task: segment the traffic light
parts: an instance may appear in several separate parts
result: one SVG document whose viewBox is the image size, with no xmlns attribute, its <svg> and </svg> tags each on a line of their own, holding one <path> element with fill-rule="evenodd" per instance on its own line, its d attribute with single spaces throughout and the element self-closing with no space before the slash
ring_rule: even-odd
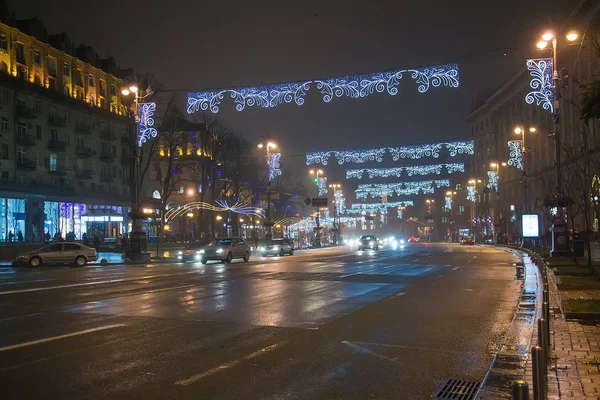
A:
<svg viewBox="0 0 600 400">
<path fill-rule="evenodd" d="M 318 182 L 318 178 L 314 178 L 314 182 L 317 183 Z"/>
</svg>

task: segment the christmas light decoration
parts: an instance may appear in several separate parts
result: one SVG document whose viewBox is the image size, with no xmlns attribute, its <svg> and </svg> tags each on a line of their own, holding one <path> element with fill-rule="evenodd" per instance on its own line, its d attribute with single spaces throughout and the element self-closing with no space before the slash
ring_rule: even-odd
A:
<svg viewBox="0 0 600 400">
<path fill-rule="evenodd" d="M 209 110 L 213 113 L 217 113 L 226 92 L 236 103 L 236 111 L 242 111 L 247 107 L 255 107 L 272 108 L 284 103 L 289 103 L 293 102 L 298 105 L 304 104 L 304 98 L 313 83 L 323 96 L 323 101 L 328 103 L 335 97 L 343 97 L 360 98 L 369 96 L 373 94 L 386 92 L 391 95 L 395 95 L 399 92 L 397 87 L 405 74 L 410 76 L 418 85 L 417 90 L 421 93 L 425 93 L 432 87 L 444 86 L 454 88 L 459 87 L 458 64 L 453 64 L 415 69 L 405 69 L 333 78 L 250 87 L 188 93 L 187 106 L 187 113 Z"/>
<path fill-rule="evenodd" d="M 375 198 L 381 198 L 388 195 L 416 195 L 420 193 L 427 194 L 434 193 L 435 188 L 446 187 L 450 187 L 450 181 L 446 179 L 444 180 L 432 180 L 424 181 L 402 182 L 379 184 L 360 184 L 355 192 L 358 199 L 363 199 L 369 196 Z"/>
<path fill-rule="evenodd" d="M 495 171 L 489 171 L 487 172 L 488 178 L 487 187 L 494 190 L 498 193 L 498 183 L 497 172 Z"/>
<path fill-rule="evenodd" d="M 280 176 L 281 176 L 282 172 L 280 168 L 281 153 L 269 153 L 269 160 L 268 164 L 269 170 L 269 181 L 272 181 L 275 177 Z"/>
<path fill-rule="evenodd" d="M 156 108 L 156 103 L 151 102 L 149 103 L 140 103 L 138 107 L 138 146 L 141 147 L 145 143 L 152 138 L 157 136 L 157 131 L 154 127 L 154 115 Z"/>
<path fill-rule="evenodd" d="M 356 214 L 376 212 L 382 212 L 387 211 L 388 208 L 398 208 L 410 206 L 414 206 L 414 202 L 410 200 L 402 201 L 382 203 L 357 203 L 351 204 L 351 207 L 346 210 L 346 213 L 351 214 Z"/>
<path fill-rule="evenodd" d="M 327 177 L 319 177 L 318 180 L 317 184 L 318 188 L 318 196 L 321 197 L 327 194 L 328 193 L 327 184 Z"/>
<path fill-rule="evenodd" d="M 476 191 L 474 186 L 468 186 L 467 189 L 467 200 L 474 202 L 476 201 Z"/>
<path fill-rule="evenodd" d="M 474 141 L 457 141 L 453 142 L 445 142 L 430 144 L 416 145 L 382 148 L 356 150 L 338 151 L 310 152 L 306 154 L 306 165 L 320 164 L 327 165 L 329 157 L 333 154 L 337 159 L 339 164 L 350 163 L 363 163 L 371 161 L 382 162 L 386 151 L 391 154 L 394 161 L 398 161 L 401 159 L 420 159 L 426 157 L 439 158 L 442 149 L 446 148 L 451 157 L 464 154 L 470 155 L 474 154 Z"/>
<path fill-rule="evenodd" d="M 535 102 L 537 106 L 541 105 L 544 110 L 548 110 L 554 112 L 553 72 L 553 59 L 539 59 L 537 60 L 527 60 L 526 64 L 531 76 L 530 86 L 533 90 L 524 97 L 527 104 L 532 104 Z"/>
<path fill-rule="evenodd" d="M 522 158 L 522 144 L 521 140 L 516 140 L 512 141 L 508 141 L 509 154 L 508 165 L 516 167 L 522 170 L 523 169 Z"/>
<path fill-rule="evenodd" d="M 464 163 L 452 163 L 450 164 L 442 164 L 388 168 L 362 169 L 352 169 L 346 171 L 346 178 L 349 179 L 353 178 L 362 179 L 365 174 L 370 178 L 400 177 L 405 172 L 408 176 L 421 175 L 440 174 L 444 171 L 450 174 L 457 172 L 464 172 L 465 168 Z"/>
<path fill-rule="evenodd" d="M 452 210 L 452 197 L 450 196 L 445 196 L 445 207 L 448 211 Z"/>
<path fill-rule="evenodd" d="M 343 196 L 343 191 L 341 190 L 336 190 L 334 196 L 336 206 L 338 215 L 344 212 L 345 208 L 345 199 Z"/>
<path fill-rule="evenodd" d="M 224 200 L 215 200 L 216 206 L 205 202 L 191 202 L 179 207 L 172 208 L 165 213 L 165 222 L 169 222 L 175 218 L 180 217 L 196 209 L 204 209 L 216 212 L 223 212 L 230 211 L 237 214 L 246 215 L 252 215 L 262 219 L 265 217 L 262 209 L 250 206 L 242 202 L 238 202 L 231 206 Z"/>
</svg>

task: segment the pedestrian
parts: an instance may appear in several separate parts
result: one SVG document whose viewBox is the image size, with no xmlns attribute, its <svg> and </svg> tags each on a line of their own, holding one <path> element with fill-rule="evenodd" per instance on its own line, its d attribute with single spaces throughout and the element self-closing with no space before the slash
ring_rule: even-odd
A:
<svg viewBox="0 0 600 400">
<path fill-rule="evenodd" d="M 100 240 L 99 236 L 96 235 L 94 238 L 94 246 L 97 252 L 98 250 L 99 252 L 100 244 Z"/>
<path fill-rule="evenodd" d="M 10 230 L 8 234 L 8 242 L 12 242 L 14 238 L 14 235 L 12 230 Z"/>
<path fill-rule="evenodd" d="M 19 242 L 23 242 L 23 235 L 21 231 L 18 231 L 17 235 L 18 241 Z"/>
<path fill-rule="evenodd" d="M 51 238 L 50 234 L 48 231 L 46 232 L 44 237 L 46 242 L 49 242 Z"/>
<path fill-rule="evenodd" d="M 127 247 L 128 241 L 127 243 L 127 238 L 126 234 L 124 234 L 121 239 L 121 241 L 122 253 L 125 254 L 127 253 Z"/>
<path fill-rule="evenodd" d="M 88 246 L 89 245 L 89 241 L 88 238 L 87 233 L 83 233 L 82 237 L 82 241 L 84 246 Z"/>
<path fill-rule="evenodd" d="M 57 231 L 54 236 L 53 239 L 55 241 L 62 241 L 62 237 L 60 231 Z"/>
</svg>

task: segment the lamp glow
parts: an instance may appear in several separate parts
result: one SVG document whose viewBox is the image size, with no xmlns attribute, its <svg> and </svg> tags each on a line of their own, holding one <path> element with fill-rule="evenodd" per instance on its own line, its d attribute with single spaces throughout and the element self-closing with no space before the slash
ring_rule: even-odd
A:
<svg viewBox="0 0 600 400">
<path fill-rule="evenodd" d="M 132 93 L 137 93 L 138 91 L 138 87 L 134 85 L 133 85 L 129 87 L 129 91 Z"/>
<path fill-rule="evenodd" d="M 547 42 L 553 39 L 554 36 L 552 32 L 548 31 L 542 35 L 542 39 Z"/>
<path fill-rule="evenodd" d="M 122 89 L 121 93 L 125 96 L 128 96 L 130 93 L 129 89 L 123 88 L 125 89 Z"/>
<path fill-rule="evenodd" d="M 546 48 L 548 44 L 548 42 L 544 41 L 539 41 L 536 45 L 538 49 L 542 50 Z"/>
<path fill-rule="evenodd" d="M 566 36 L 567 40 L 571 42 L 572 42 L 578 39 L 579 35 L 578 32 L 574 31 L 569 31 Z"/>
</svg>

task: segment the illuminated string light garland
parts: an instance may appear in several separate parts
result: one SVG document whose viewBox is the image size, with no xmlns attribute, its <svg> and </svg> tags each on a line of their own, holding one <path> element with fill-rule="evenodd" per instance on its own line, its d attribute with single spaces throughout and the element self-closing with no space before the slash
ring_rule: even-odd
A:
<svg viewBox="0 0 600 400">
<path fill-rule="evenodd" d="M 338 151 L 312 152 L 306 153 L 306 165 L 318 164 L 327 165 L 330 156 L 334 155 L 340 165 L 347 163 L 363 163 L 371 161 L 382 162 L 386 152 L 391 154 L 393 160 L 398 161 L 401 159 L 420 159 L 426 157 L 438 158 L 443 148 L 447 149 L 450 156 L 453 157 L 464 154 L 469 155 L 474 155 L 474 140 L 469 141 L 463 141 L 445 142 L 430 144 L 416 145 L 382 148 L 356 150 Z"/>
<path fill-rule="evenodd" d="M 277 177 L 277 176 L 281 176 L 282 172 L 280 168 L 281 153 L 270 153 L 269 156 L 269 164 L 268 162 L 269 170 L 269 181 L 271 181 Z"/>
<path fill-rule="evenodd" d="M 318 180 L 317 184 L 318 186 L 318 196 L 321 197 L 327 194 L 328 193 L 327 184 L 327 177 L 319 177 Z"/>
<path fill-rule="evenodd" d="M 425 93 L 432 87 L 444 86 L 456 89 L 459 85 L 458 64 L 449 64 L 439 66 L 415 69 L 403 69 L 334 78 L 249 87 L 188 93 L 187 104 L 187 110 L 189 114 L 196 112 L 209 110 L 214 113 L 219 112 L 219 107 L 227 92 L 234 101 L 237 111 L 242 111 L 248 107 L 272 108 L 284 103 L 294 103 L 299 106 L 304 104 L 306 94 L 313 84 L 320 90 L 324 102 L 328 103 L 334 98 L 346 97 L 357 98 L 367 97 L 373 94 L 386 92 L 391 95 L 395 95 L 399 92 L 397 87 L 405 74 L 410 74 L 410 76 L 418 85 L 417 89 L 419 93 Z"/>
<path fill-rule="evenodd" d="M 413 166 L 389 168 L 359 169 L 346 170 L 346 178 L 349 179 L 355 178 L 362 179 L 365 174 L 370 178 L 400 177 L 404 172 L 409 176 L 421 175 L 440 174 L 444 171 L 450 174 L 457 172 L 465 172 L 465 167 L 464 163 L 451 163 L 449 164 L 441 164 L 417 166 Z"/>
<path fill-rule="evenodd" d="M 497 193 L 498 191 L 498 183 L 497 172 L 495 171 L 489 171 L 487 172 L 488 180 L 487 184 L 486 186 L 490 189 L 494 189 Z"/>
<path fill-rule="evenodd" d="M 527 104 L 532 104 L 535 102 L 537 106 L 541 105 L 544 110 L 548 110 L 554 112 L 553 72 L 553 59 L 545 59 L 531 60 L 527 60 L 526 65 L 531 77 L 530 86 L 533 90 L 524 97 Z"/>
<path fill-rule="evenodd" d="M 509 166 L 510 165 L 518 168 L 523 170 L 523 166 L 522 159 L 523 161 L 522 148 L 522 144 L 521 140 L 515 140 L 513 141 L 508 141 L 509 154 L 509 158 L 507 162 Z"/>
<path fill-rule="evenodd" d="M 249 206 L 245 203 L 239 202 L 232 206 L 229 206 L 227 202 L 222 200 L 215 200 L 216 206 L 205 202 L 191 202 L 179 207 L 173 208 L 169 210 L 165 213 L 165 222 L 169 222 L 175 218 L 180 217 L 190 211 L 196 209 L 204 209 L 216 212 L 221 212 L 230 211 L 237 214 L 246 215 L 253 215 L 261 219 L 265 217 L 262 209 L 255 207 Z"/>
<path fill-rule="evenodd" d="M 399 196 L 402 195 L 416 195 L 420 193 L 427 194 L 434 193 L 435 188 L 448 187 L 450 186 L 450 182 L 447 178 L 443 180 L 430 180 L 426 181 L 404 182 L 377 184 L 360 184 L 355 191 L 357 199 L 364 199 L 368 197 L 381 198 L 385 196 L 394 194 Z"/>
<path fill-rule="evenodd" d="M 445 196 L 445 207 L 448 211 L 452 210 L 452 197 L 450 196 Z"/>
<path fill-rule="evenodd" d="M 344 212 L 345 208 L 345 199 L 343 195 L 343 191 L 341 190 L 335 190 L 334 197 L 335 204 L 337 209 L 338 215 Z"/>
<path fill-rule="evenodd" d="M 474 202 L 476 201 L 476 191 L 474 186 L 468 186 L 467 189 L 467 200 Z"/>
<path fill-rule="evenodd" d="M 148 103 L 140 103 L 138 107 L 138 146 L 141 147 L 145 143 L 152 138 L 157 136 L 157 131 L 154 126 L 154 114 L 156 110 L 156 102 L 150 102 Z"/>
<path fill-rule="evenodd" d="M 396 208 L 403 207 L 414 206 L 414 202 L 411 200 L 405 200 L 407 201 L 402 201 L 382 203 L 355 203 L 351 204 L 351 207 L 346 210 L 346 213 L 351 214 L 359 214 L 365 212 L 372 212 L 387 211 L 388 208 Z"/>
</svg>

